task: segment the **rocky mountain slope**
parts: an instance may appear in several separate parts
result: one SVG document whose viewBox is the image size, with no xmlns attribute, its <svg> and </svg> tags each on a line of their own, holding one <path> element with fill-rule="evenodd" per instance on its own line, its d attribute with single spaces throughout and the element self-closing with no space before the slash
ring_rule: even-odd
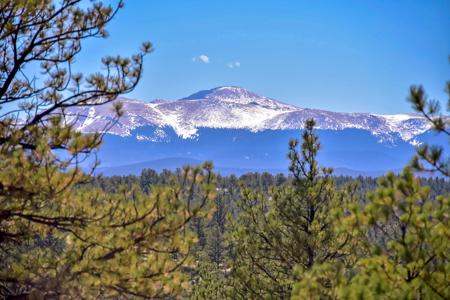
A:
<svg viewBox="0 0 450 300">
<path fill-rule="evenodd" d="M 117 99 L 123 103 L 125 114 L 114 127 L 110 129 L 108 133 L 125 137 L 132 136 L 134 130 L 140 127 L 151 126 L 156 128 L 149 135 L 139 134 L 134 138 L 155 142 L 162 142 L 167 141 L 167 129 L 173 129 L 178 136 L 185 139 L 194 139 L 198 137 L 199 128 L 245 129 L 254 132 L 258 132 L 266 130 L 278 130 L 301 129 L 307 118 L 315 118 L 317 125 L 317 129 L 328 130 L 359 129 L 369 132 L 381 142 L 393 144 L 400 140 L 414 145 L 418 143 L 416 137 L 430 129 L 429 123 L 421 116 L 410 114 L 388 115 L 381 115 L 366 113 L 347 113 L 333 112 L 316 109 L 302 108 L 259 95 L 239 87 L 226 86 L 198 92 L 181 100 L 156 100 L 148 102 L 123 98 Z M 78 129 L 84 132 L 92 132 L 103 129 L 113 116 L 111 104 L 98 107 L 84 108 L 76 108 L 70 111 L 80 117 L 76 125 Z"/>
</svg>

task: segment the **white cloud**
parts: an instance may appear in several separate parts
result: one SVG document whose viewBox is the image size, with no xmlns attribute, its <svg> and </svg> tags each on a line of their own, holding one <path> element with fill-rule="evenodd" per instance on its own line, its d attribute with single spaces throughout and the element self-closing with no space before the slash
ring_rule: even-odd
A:
<svg viewBox="0 0 450 300">
<path fill-rule="evenodd" d="M 238 61 L 234 62 L 231 62 L 227 64 L 228 67 L 232 69 L 235 68 L 239 68 L 241 65 L 242 64 Z"/>
<path fill-rule="evenodd" d="M 207 63 L 209 63 L 209 57 L 206 55 L 203 54 L 199 56 L 199 58 L 202 62 Z"/>
<path fill-rule="evenodd" d="M 203 54 L 201 54 L 201 55 L 193 57 L 192 56 L 192 60 L 193 62 L 200 61 L 206 64 L 208 64 L 210 61 L 209 57 L 207 55 Z"/>
</svg>

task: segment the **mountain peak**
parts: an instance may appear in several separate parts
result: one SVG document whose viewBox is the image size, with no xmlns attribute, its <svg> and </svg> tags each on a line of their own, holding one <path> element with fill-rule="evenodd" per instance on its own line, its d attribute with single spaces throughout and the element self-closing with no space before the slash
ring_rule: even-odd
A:
<svg viewBox="0 0 450 300">
<path fill-rule="evenodd" d="M 404 114 L 400 115 L 379 115 L 364 113 L 338 113 L 314 109 L 307 109 L 283 103 L 271 98 L 260 96 L 243 88 L 236 86 L 222 86 L 211 89 L 200 91 L 181 100 L 168 101 L 158 100 L 147 103 L 129 99 L 123 99 L 125 113 L 120 122 L 111 132 L 118 135 L 127 136 L 131 135 L 133 130 L 139 127 L 150 126 L 155 126 L 159 128 L 170 127 L 180 136 L 184 138 L 196 137 L 199 128 L 218 128 L 245 129 L 255 131 L 296 129 L 303 128 L 305 120 L 312 118 L 316 119 L 317 129 L 328 130 L 358 129 L 368 131 L 382 142 L 394 143 L 398 138 L 411 143 L 416 143 L 415 138 L 430 129 L 429 123 L 422 116 Z M 106 121 L 110 119 L 111 109 L 107 106 L 81 112 L 85 117 L 79 121 L 79 129 L 85 132 L 94 132 L 104 127 Z"/>
<path fill-rule="evenodd" d="M 180 100 L 190 100 L 211 99 L 215 98 L 222 99 L 230 99 L 230 100 L 247 98 L 260 98 L 260 96 L 239 86 L 220 86 L 212 89 L 200 91 Z"/>
</svg>

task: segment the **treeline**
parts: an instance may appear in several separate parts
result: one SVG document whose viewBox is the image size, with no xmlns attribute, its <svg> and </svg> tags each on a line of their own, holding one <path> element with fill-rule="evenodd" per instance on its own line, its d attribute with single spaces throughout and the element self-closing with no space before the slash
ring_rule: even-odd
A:
<svg viewBox="0 0 450 300">
<path fill-rule="evenodd" d="M 260 173 L 256 172 L 251 172 L 239 176 L 233 175 L 223 176 L 217 173 L 216 177 L 217 197 L 230 197 L 238 199 L 241 185 L 254 189 L 260 189 L 267 193 L 272 186 L 280 186 L 292 183 L 293 176 L 281 173 L 275 174 L 264 172 Z M 125 186 L 129 188 L 133 186 L 139 186 L 146 194 L 151 191 L 152 186 L 162 185 L 170 183 L 170 179 L 175 176 L 179 176 L 184 170 L 180 168 L 174 171 L 168 169 L 158 172 L 152 169 L 143 169 L 140 175 L 110 176 L 99 175 L 92 178 L 88 185 L 99 187 L 106 192 L 117 192 L 119 186 Z M 348 185 L 350 183 L 356 183 L 355 187 L 358 194 L 364 199 L 368 191 L 373 191 L 377 186 L 379 177 L 357 176 L 356 177 L 339 175 L 339 176 L 332 175 L 332 178 L 338 188 Z M 432 176 L 422 177 L 417 176 L 422 185 L 429 186 L 432 197 L 449 193 L 450 191 L 450 182 L 441 176 Z"/>
</svg>

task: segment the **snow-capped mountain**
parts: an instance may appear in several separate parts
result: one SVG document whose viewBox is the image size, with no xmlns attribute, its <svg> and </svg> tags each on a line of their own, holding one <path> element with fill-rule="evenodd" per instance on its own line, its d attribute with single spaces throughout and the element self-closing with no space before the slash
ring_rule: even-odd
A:
<svg viewBox="0 0 450 300">
<path fill-rule="evenodd" d="M 414 138 L 430 129 L 430 124 L 423 117 L 411 114 L 389 115 L 382 115 L 366 113 L 341 113 L 315 109 L 302 108 L 259 95 L 239 87 L 226 86 L 198 92 L 180 100 L 155 100 L 151 102 L 145 102 L 123 98 L 117 99 L 123 103 L 125 114 L 113 128 L 109 129 L 108 133 L 126 137 L 132 136 L 134 130 L 140 127 L 151 126 L 156 129 L 148 135 L 136 134 L 135 139 L 155 142 L 160 141 L 166 141 L 167 129 L 173 129 L 178 136 L 184 139 L 198 138 L 199 128 L 244 129 L 253 132 L 259 132 L 267 130 L 286 130 L 302 128 L 306 119 L 315 118 L 319 130 L 330 130 L 359 129 L 368 132 L 377 138 L 379 142 L 394 144 L 400 140 L 410 143 L 414 145 L 418 143 Z M 77 128 L 84 132 L 102 131 L 113 117 L 112 103 L 100 107 L 78 108 L 70 110 L 73 114 L 78 116 Z"/>
<path fill-rule="evenodd" d="M 399 170 L 408 163 L 415 151 L 415 146 L 424 142 L 448 146 L 447 140 L 431 132 L 429 123 L 421 116 L 412 114 L 384 115 L 365 113 L 344 113 L 299 107 L 262 96 L 238 87 L 220 87 L 209 90 L 201 91 L 179 100 L 156 100 L 149 102 L 122 98 L 117 100 L 123 102 L 124 114 L 112 128 L 107 127 L 115 117 L 111 104 L 87 108 L 72 108 L 68 114 L 74 118 L 76 128 L 83 132 L 103 131 L 107 133 L 98 156 L 101 161 L 102 172 L 109 174 L 137 173 L 142 167 L 159 168 L 172 168 L 183 161 L 187 164 L 197 161 L 212 160 L 220 172 L 242 173 L 249 171 L 262 171 L 279 172 L 287 170 L 286 152 L 289 139 L 300 138 L 300 130 L 308 118 L 315 118 L 322 148 L 318 155 L 321 164 L 339 169 L 356 170 L 353 174 L 381 174 L 387 170 Z"/>
</svg>

